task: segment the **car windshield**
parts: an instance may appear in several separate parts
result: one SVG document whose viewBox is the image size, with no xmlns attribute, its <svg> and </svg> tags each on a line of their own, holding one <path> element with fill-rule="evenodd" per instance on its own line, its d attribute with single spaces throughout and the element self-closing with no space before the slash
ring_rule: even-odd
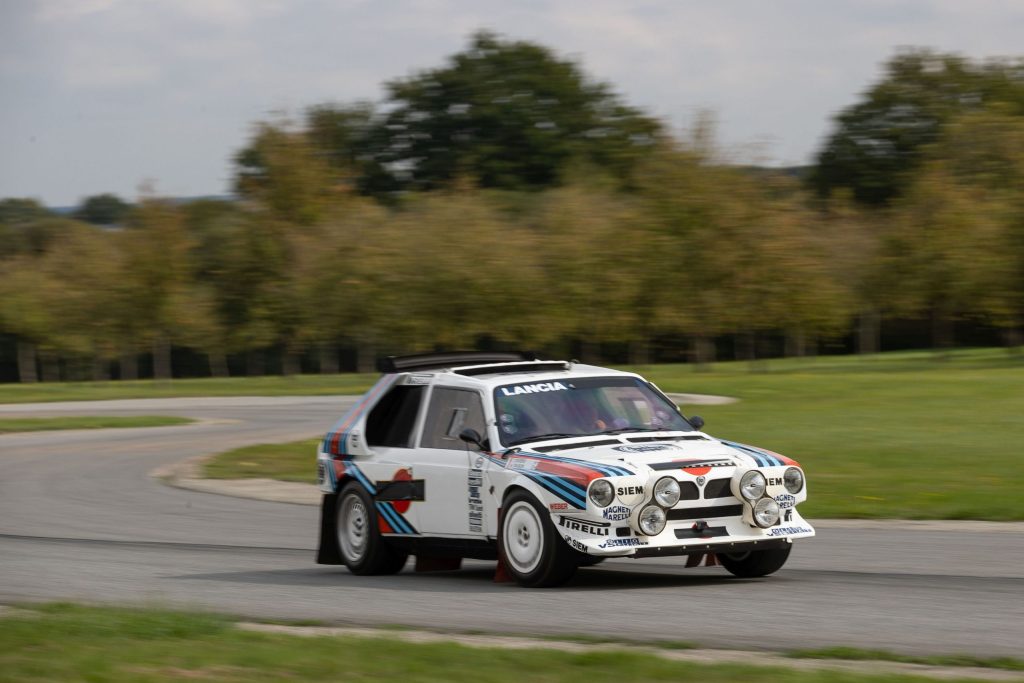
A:
<svg viewBox="0 0 1024 683">
<path fill-rule="evenodd" d="M 548 438 L 615 434 L 633 431 L 692 431 L 692 427 L 671 403 L 642 380 L 632 377 L 590 377 L 510 384 L 498 387 L 494 391 L 496 416 L 501 443 L 507 447 Z"/>
</svg>

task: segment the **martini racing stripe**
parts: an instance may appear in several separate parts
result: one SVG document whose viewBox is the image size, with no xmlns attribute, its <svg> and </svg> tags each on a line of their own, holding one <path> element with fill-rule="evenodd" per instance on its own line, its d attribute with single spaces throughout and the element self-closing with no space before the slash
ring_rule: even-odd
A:
<svg viewBox="0 0 1024 683">
<path fill-rule="evenodd" d="M 516 456 L 523 457 L 527 457 L 540 460 L 563 463 L 591 469 L 599 472 L 605 476 L 633 476 L 633 472 L 623 467 L 602 463 L 559 456 L 554 456 L 538 453 L 531 451 L 524 451 L 516 454 Z"/>
<path fill-rule="evenodd" d="M 392 503 L 379 501 L 374 504 L 378 511 L 386 520 L 396 534 L 416 534 L 418 533 L 404 517 L 394 509 Z"/>
<path fill-rule="evenodd" d="M 520 470 L 519 473 L 524 475 L 558 497 L 577 508 L 585 510 L 585 490 L 578 484 L 562 477 L 541 472 Z"/>
<path fill-rule="evenodd" d="M 346 444 L 348 435 L 357 420 L 366 409 L 383 390 L 389 387 L 398 379 L 399 375 L 391 374 L 382 377 L 334 426 L 326 435 L 321 446 L 321 451 L 339 456 L 345 454 L 347 449 Z"/>
<path fill-rule="evenodd" d="M 407 521 L 403 515 L 396 510 L 391 502 L 375 501 L 375 507 L 394 532 L 398 534 L 418 534 L 414 527 Z M 350 474 L 357 482 L 364 487 L 371 496 L 375 496 L 377 492 L 373 484 L 360 469 L 350 460 L 346 460 L 346 473 Z"/>
<path fill-rule="evenodd" d="M 741 444 L 722 440 L 722 443 L 730 447 L 743 451 L 755 459 L 760 466 L 782 466 L 786 464 L 779 458 L 766 452 Z"/>
</svg>

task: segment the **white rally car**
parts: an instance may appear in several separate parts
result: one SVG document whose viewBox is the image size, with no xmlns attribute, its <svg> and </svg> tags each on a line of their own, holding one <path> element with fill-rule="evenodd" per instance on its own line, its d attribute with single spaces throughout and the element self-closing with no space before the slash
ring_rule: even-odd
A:
<svg viewBox="0 0 1024 683">
<path fill-rule="evenodd" d="M 458 568 L 461 558 L 498 559 L 498 576 L 509 576 L 523 586 L 550 586 L 566 582 L 578 568 L 612 557 L 686 556 L 686 565 L 719 564 L 736 576 L 755 577 L 772 573 L 784 565 L 795 539 L 814 536 L 814 530 L 796 509 L 806 498 L 806 482 L 799 464 L 776 453 L 714 438 L 701 431 L 701 418 L 685 418 L 662 392 L 638 375 L 574 362 L 529 360 L 517 354 L 457 353 L 385 358 L 382 378 L 325 437 L 318 451 L 318 481 L 323 494 L 318 563 L 344 564 L 355 574 L 397 573 L 413 553 L 419 571 Z"/>
</svg>

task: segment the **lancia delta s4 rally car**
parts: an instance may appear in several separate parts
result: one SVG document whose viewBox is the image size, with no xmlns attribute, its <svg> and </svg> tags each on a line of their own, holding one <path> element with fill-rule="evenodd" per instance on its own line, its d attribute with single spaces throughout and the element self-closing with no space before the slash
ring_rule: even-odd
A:
<svg viewBox="0 0 1024 683">
<path fill-rule="evenodd" d="M 385 574 L 400 571 L 412 553 L 418 570 L 457 568 L 462 557 L 498 560 L 498 577 L 510 577 L 523 586 L 550 586 L 566 582 L 578 568 L 612 557 L 636 558 L 678 556 L 689 566 L 719 564 L 738 577 L 769 575 L 785 564 L 794 540 L 816 533 L 797 511 L 807 494 L 803 471 L 795 461 L 769 451 L 714 438 L 703 432 L 700 418 L 685 418 L 669 398 L 639 375 L 571 362 L 530 360 L 518 354 L 463 353 L 392 357 L 382 361 L 383 376 L 324 438 L 318 452 L 318 483 L 323 493 L 318 563 L 343 564 L 354 574 Z"/>
</svg>

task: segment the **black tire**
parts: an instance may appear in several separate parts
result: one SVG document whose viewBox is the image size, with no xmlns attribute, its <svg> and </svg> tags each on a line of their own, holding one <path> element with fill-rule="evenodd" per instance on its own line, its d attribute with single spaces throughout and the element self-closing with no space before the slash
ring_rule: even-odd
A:
<svg viewBox="0 0 1024 683">
<path fill-rule="evenodd" d="M 337 498 L 335 530 L 341 559 L 350 572 L 357 575 L 371 575 L 394 574 L 404 567 L 409 554 L 400 551 L 388 544 L 379 531 L 376 509 L 370 497 L 362 486 L 354 481 L 350 481 L 342 489 Z"/>
<path fill-rule="evenodd" d="M 499 541 L 501 553 L 508 572 L 521 587 L 551 587 L 563 584 L 571 578 L 577 569 L 577 553 L 560 538 L 547 510 L 541 506 L 533 496 L 519 488 L 508 495 L 503 504 L 503 513 Z"/>
<path fill-rule="evenodd" d="M 717 555 L 718 561 L 732 574 L 741 578 L 754 578 L 769 575 L 780 569 L 786 563 L 792 548 L 791 544 L 781 548 L 776 549 L 752 551 L 745 553 L 729 554 L 721 553 Z"/>
</svg>

